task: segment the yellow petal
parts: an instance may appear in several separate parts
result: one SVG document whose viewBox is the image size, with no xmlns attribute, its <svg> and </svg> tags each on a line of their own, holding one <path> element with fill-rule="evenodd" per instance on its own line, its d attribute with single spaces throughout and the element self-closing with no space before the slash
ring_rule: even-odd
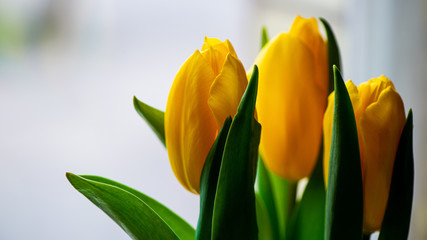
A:
<svg viewBox="0 0 427 240">
<path fill-rule="evenodd" d="M 324 181 L 326 187 L 328 182 L 329 160 L 331 143 L 332 133 L 333 118 L 334 106 L 334 101 L 335 95 L 333 91 L 329 96 L 328 99 L 328 103 L 327 108 L 324 115 L 323 124 L 323 136 L 324 146 L 323 157 L 324 177 Z"/>
<path fill-rule="evenodd" d="M 229 53 L 235 56 L 236 58 L 236 55 L 234 51 L 234 49 L 229 41 L 227 40 L 223 42 L 217 39 L 213 38 L 209 38 L 205 37 L 205 41 L 202 47 L 201 53 L 210 64 L 215 75 L 217 75 L 220 73 L 224 63 L 226 57 Z"/>
<path fill-rule="evenodd" d="M 360 96 L 363 95 L 363 88 L 360 88 L 360 86 L 356 87 L 353 82 L 350 80 L 346 83 L 346 87 L 350 97 L 355 117 L 356 126 L 358 134 L 358 139 L 360 158 L 361 163 L 362 179 L 364 175 L 365 163 L 365 159 L 364 155 L 365 151 L 364 143 L 362 140 L 362 134 L 359 128 L 359 124 L 360 118 L 363 114 L 365 110 L 366 106 L 363 106 L 363 104 Z"/>
<path fill-rule="evenodd" d="M 350 80 L 349 79 L 346 83 L 346 87 L 349 94 L 353 109 L 353 110 L 357 111 L 360 107 L 359 90 L 358 90 L 359 88 Z M 355 116 L 356 119 L 360 118 L 356 116 Z M 355 115 L 357 115 L 356 112 Z"/>
<path fill-rule="evenodd" d="M 373 97 L 379 95 L 378 101 L 368 106 L 360 121 L 360 129 L 365 147 L 365 157 L 366 165 L 364 179 L 364 231 L 369 233 L 379 229 L 381 225 L 387 202 L 395 157 L 400 137 L 405 121 L 405 115 L 403 103 L 399 95 L 392 86 L 388 86 L 384 91 L 381 86 L 377 85 L 372 88 L 383 90 L 378 95 L 376 89 L 372 93 Z"/>
<path fill-rule="evenodd" d="M 386 88 L 391 87 L 394 91 L 394 86 L 392 82 L 387 78 L 383 75 L 379 77 L 371 79 L 369 81 L 362 83 L 357 87 L 357 91 L 358 97 L 354 97 L 355 103 L 354 101 L 353 106 L 355 113 L 355 117 L 357 125 L 358 133 L 359 144 L 361 164 L 362 172 L 362 177 L 363 179 L 365 174 L 366 160 L 365 162 L 366 155 L 365 144 L 366 144 L 363 140 L 362 135 L 363 131 L 360 128 L 360 120 L 362 116 L 365 112 L 368 106 L 378 101 L 380 95 Z M 353 91 L 355 96 L 356 92 Z M 351 92 L 349 89 L 349 93 Z"/>
<path fill-rule="evenodd" d="M 315 18 L 312 17 L 308 19 L 302 18 L 301 16 L 297 16 L 294 20 L 289 33 L 292 36 L 298 39 L 304 43 L 305 45 L 313 50 L 318 48 L 319 46 L 319 42 L 317 41 L 323 41 L 323 40 L 320 36 L 320 34 L 318 28 L 318 24 Z"/>
<path fill-rule="evenodd" d="M 208 105 L 209 91 L 211 85 L 215 77 L 215 75 L 208 61 L 197 50 L 183 65 L 176 76 L 169 94 L 165 114 L 165 129 L 166 145 L 172 169 L 180 183 L 191 192 L 197 193 L 199 189 L 200 176 L 204 161 L 216 135 L 217 129 L 214 117 Z"/>
<path fill-rule="evenodd" d="M 246 88 L 247 84 L 246 74 L 244 68 L 242 64 L 238 59 L 233 56 L 229 54 L 226 58 L 224 65 L 221 72 L 215 79 L 210 89 L 210 96 L 208 103 L 214 115 L 218 128 L 218 130 L 221 129 L 224 122 L 227 117 L 230 116 L 234 117 L 236 113 L 242 96 Z"/>
<path fill-rule="evenodd" d="M 229 53 L 235 57 L 237 58 L 237 56 L 233 46 L 232 45 L 229 40 L 225 40 L 223 43 L 221 40 L 215 38 L 211 38 L 205 37 L 205 40 L 202 46 L 201 50 L 202 52 L 209 49 L 210 47 L 218 49 L 223 55 L 227 55 L 225 54 Z"/>
<path fill-rule="evenodd" d="M 211 38 L 205 37 L 204 42 L 202 46 L 201 51 L 203 51 L 209 49 L 211 47 L 218 45 L 222 45 L 223 43 L 222 41 L 216 38 Z"/>
<path fill-rule="evenodd" d="M 326 57 L 322 59 L 314 59 L 313 54 L 307 46 L 298 39 L 286 34 L 281 34 L 267 45 L 262 51 L 256 62 L 259 68 L 259 87 L 257 103 L 258 118 L 263 128 L 261 135 L 260 149 L 266 162 L 267 167 L 275 173 L 288 179 L 297 180 L 310 174 L 315 162 L 320 144 L 323 114 L 326 105 L 327 87 L 320 87 L 314 80 L 320 77 L 319 82 L 327 83 L 327 72 Z"/>
<path fill-rule="evenodd" d="M 399 95 L 395 90 L 391 81 L 384 76 L 380 76 L 363 83 L 356 88 L 354 84 L 349 80 L 346 84 L 354 111 L 357 126 L 361 161 L 363 183 L 364 187 L 364 229 L 365 233 L 370 233 L 380 228 L 384 214 L 388 197 L 394 161 L 400 137 L 405 121 L 405 116 L 403 103 Z M 324 142 L 325 146 L 324 155 L 324 166 L 325 180 L 328 175 L 329 155 L 329 151 L 331 139 L 333 107 L 333 93 L 329 98 L 328 107 L 325 113 L 324 120 Z"/>
<path fill-rule="evenodd" d="M 391 87 L 394 91 L 394 86 L 392 82 L 387 78 L 383 75 L 379 77 L 371 79 L 367 82 L 362 83 L 358 86 L 359 92 L 360 104 L 359 108 L 359 112 L 364 112 L 367 107 L 371 104 L 377 101 L 380 95 L 386 88 Z"/>
<path fill-rule="evenodd" d="M 312 54 L 315 59 L 326 59 L 326 47 L 325 42 L 322 37 L 319 31 L 318 24 L 317 20 L 312 17 L 307 19 L 297 16 L 294 21 L 292 25 L 291 29 L 289 33 L 292 37 L 296 38 L 306 45 L 306 47 L 310 49 Z M 320 88 L 325 88 L 325 92 L 328 87 L 328 85 L 323 82 L 321 77 L 318 76 L 314 79 Z"/>
</svg>

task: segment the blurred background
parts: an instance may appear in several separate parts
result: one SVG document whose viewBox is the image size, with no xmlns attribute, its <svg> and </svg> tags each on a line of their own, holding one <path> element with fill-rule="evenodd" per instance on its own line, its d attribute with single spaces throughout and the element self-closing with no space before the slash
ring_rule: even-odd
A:
<svg viewBox="0 0 427 240">
<path fill-rule="evenodd" d="M 344 77 L 358 84 L 371 78 L 384 74 L 392 80 L 404 100 L 406 111 L 413 107 L 414 114 L 415 192 L 410 239 L 427 239 L 427 190 L 426 181 L 427 161 L 427 107 L 426 83 L 427 69 L 427 2 L 422 0 L 405 1 L 391 0 L 329 0 L 325 1 L 305 0 L 198 1 L 194 0 L 173 1 L 89 0 L 1 0 L 0 5 L 0 239 L 128 239 L 127 235 L 108 217 L 73 188 L 65 179 L 65 172 L 100 175 L 127 184 L 157 199 L 195 226 L 198 215 L 198 196 L 185 191 L 172 174 L 164 147 L 135 111 L 132 102 L 133 95 L 147 103 L 164 111 L 170 86 L 180 66 L 196 49 L 200 49 L 205 36 L 230 40 L 246 68 L 250 67 L 260 48 L 260 29 L 265 24 L 271 37 L 282 31 L 288 32 L 295 15 L 322 17 L 328 20 L 334 29 L 341 50 Z"/>
</svg>

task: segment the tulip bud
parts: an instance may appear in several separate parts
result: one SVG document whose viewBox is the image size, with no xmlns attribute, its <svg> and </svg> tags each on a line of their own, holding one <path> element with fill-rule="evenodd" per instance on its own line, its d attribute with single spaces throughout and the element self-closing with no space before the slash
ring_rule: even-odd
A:
<svg viewBox="0 0 427 240">
<path fill-rule="evenodd" d="M 273 39 L 262 49 L 255 62 L 259 69 L 259 86 L 257 104 L 258 119 L 262 126 L 260 150 L 266 165 L 271 171 L 280 176 L 292 180 L 298 180 L 309 175 L 314 167 L 320 147 L 321 140 L 323 115 L 326 105 L 328 90 L 327 46 L 319 31 L 317 22 L 314 18 L 306 19 L 298 16 L 294 21 L 289 33 L 282 33 Z"/>
<path fill-rule="evenodd" d="M 205 38 L 201 51 L 197 50 L 183 65 L 177 74 L 172 85 L 168 98 L 165 114 L 165 130 L 166 146 L 172 170 L 182 185 L 188 190 L 194 193 L 198 193 L 201 172 L 207 155 L 223 123 L 228 116 L 234 116 L 247 85 L 246 73 L 242 64 L 238 59 L 233 47 L 229 41 L 222 42 L 217 39 Z"/>
<path fill-rule="evenodd" d="M 400 136 L 406 119 L 402 100 L 400 96 L 396 91 L 392 82 L 384 76 L 380 76 L 362 84 L 357 87 L 350 81 L 346 82 L 346 86 L 353 106 L 358 133 L 358 137 L 362 172 L 364 207 L 364 215 L 363 224 L 365 233 L 370 233 L 378 230 L 381 226 L 388 198 L 396 152 L 398 147 Z M 324 169 L 325 179 L 327 179 L 329 167 L 329 159 L 331 140 L 334 99 L 334 92 L 329 97 L 328 106 L 324 116 Z"/>
</svg>

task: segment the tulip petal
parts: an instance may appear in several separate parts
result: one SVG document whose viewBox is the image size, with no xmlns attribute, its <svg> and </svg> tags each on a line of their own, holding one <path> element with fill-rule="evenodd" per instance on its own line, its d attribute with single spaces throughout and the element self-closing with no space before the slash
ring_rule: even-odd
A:
<svg viewBox="0 0 427 240">
<path fill-rule="evenodd" d="M 209 49 L 209 47 L 214 47 L 224 55 L 225 55 L 228 53 L 229 53 L 235 57 L 237 58 L 237 56 L 233 46 L 232 45 L 229 40 L 225 40 L 223 43 L 221 40 L 215 38 L 211 38 L 205 37 L 205 40 L 202 46 L 201 50 L 202 52 Z"/>
<path fill-rule="evenodd" d="M 222 41 L 216 38 L 211 38 L 205 37 L 204 42 L 202 46 L 201 51 L 207 50 L 211 47 L 219 45 L 222 45 L 223 43 Z"/>
<path fill-rule="evenodd" d="M 297 16 L 294 21 L 290 30 L 289 35 L 297 39 L 305 45 L 309 49 L 314 58 L 316 64 L 320 61 L 325 61 L 325 64 L 321 66 L 327 71 L 329 71 L 329 64 L 326 62 L 327 58 L 326 45 L 319 31 L 318 24 L 316 19 L 312 17 L 307 19 Z M 320 87 L 325 89 L 325 91 L 328 91 L 328 81 L 324 82 L 322 76 L 313 79 L 318 85 Z M 328 76 L 328 73 L 325 74 Z"/>
<path fill-rule="evenodd" d="M 269 42 L 261 52 L 256 62 L 259 67 L 260 76 L 259 91 L 257 102 L 258 119 L 263 127 L 263 133 L 261 137 L 261 150 L 268 168 L 280 176 L 293 180 L 297 180 L 309 175 L 314 166 L 320 145 L 323 114 L 326 104 L 328 75 L 326 65 L 326 56 L 321 63 L 316 62 L 310 50 L 302 42 L 288 34 L 281 34 L 275 39 Z M 326 87 L 321 88 L 312 82 L 319 77 Z M 316 67 L 322 64 L 322 68 Z"/>
<path fill-rule="evenodd" d="M 205 37 L 205 41 L 202 46 L 201 53 L 206 59 L 210 64 L 215 75 L 217 75 L 220 73 L 227 55 L 230 54 L 237 58 L 235 51 L 230 42 L 227 40 L 223 42 L 215 38 L 209 38 Z"/>
<path fill-rule="evenodd" d="M 176 76 L 170 91 L 165 113 L 165 123 L 166 145 L 171 166 L 177 178 L 183 186 L 192 192 L 197 193 L 199 190 L 199 185 L 200 177 L 204 161 L 215 138 L 217 131 L 216 124 L 212 113 L 207 103 L 209 96 L 209 89 L 215 76 L 209 63 L 197 50 L 184 64 Z"/>
<path fill-rule="evenodd" d="M 383 75 L 379 77 L 371 79 L 367 82 L 362 83 L 358 86 L 360 102 L 360 106 L 358 106 L 358 110 L 359 114 L 365 112 L 365 109 L 371 104 L 377 101 L 380 95 L 386 88 L 390 87 L 394 90 L 395 89 L 393 83 L 387 78 Z"/>
<path fill-rule="evenodd" d="M 243 66 L 241 62 L 236 58 L 231 55 L 227 55 L 224 65 L 221 72 L 215 79 L 210 89 L 210 98 L 208 99 L 208 103 L 214 115 L 218 128 L 221 129 L 224 122 L 227 117 L 230 116 L 234 117 L 236 113 L 242 96 L 246 88 L 247 84 L 247 80 L 245 71 Z"/>
<path fill-rule="evenodd" d="M 294 20 L 294 21 L 289 32 L 290 35 L 296 38 L 297 38 L 301 41 L 308 47 L 313 48 L 312 51 L 314 52 L 313 50 L 318 48 L 319 46 L 319 39 L 322 43 L 324 39 L 322 39 L 318 29 L 318 24 L 315 18 L 312 17 L 308 19 L 302 18 L 301 16 L 297 16 Z"/>
<path fill-rule="evenodd" d="M 384 214 L 389 192 L 394 161 L 398 145 L 397 139 L 399 139 L 405 122 L 405 115 L 403 103 L 398 93 L 390 86 L 380 93 L 377 101 L 367 107 L 365 112 L 360 121 L 360 129 L 362 133 L 362 137 L 365 147 L 365 161 L 364 184 L 364 220 L 365 232 L 369 233 L 379 229 L 381 225 Z M 376 89 L 372 93 L 373 96 L 377 93 Z"/>
<path fill-rule="evenodd" d="M 331 144 L 332 134 L 333 114 L 334 108 L 334 104 L 335 92 L 333 92 L 329 95 L 328 100 L 328 105 L 325 112 L 323 122 L 323 142 L 324 146 L 323 155 L 323 161 L 324 179 L 327 181 L 324 181 L 325 185 L 326 186 L 327 186 L 327 182 L 329 171 L 329 161 Z"/>
</svg>

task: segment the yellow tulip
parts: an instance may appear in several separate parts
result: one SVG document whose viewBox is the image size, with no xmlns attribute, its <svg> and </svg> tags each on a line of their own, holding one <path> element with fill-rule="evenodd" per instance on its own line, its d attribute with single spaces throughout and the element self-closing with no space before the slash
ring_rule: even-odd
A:
<svg viewBox="0 0 427 240">
<path fill-rule="evenodd" d="M 294 22 L 289 33 L 282 33 L 270 41 L 261 51 L 255 62 L 259 69 L 259 86 L 257 102 L 257 109 L 258 119 L 262 126 L 260 150 L 267 167 L 276 174 L 287 179 L 298 180 L 309 175 L 314 167 L 321 143 L 323 113 L 326 107 L 328 88 L 327 46 L 318 29 L 318 23 L 314 18 L 306 19 L 298 16 Z"/>
<path fill-rule="evenodd" d="M 364 198 L 364 233 L 370 233 L 378 230 L 381 226 L 388 198 L 394 162 L 396 153 L 402 130 L 406 120 L 404 108 L 402 100 L 400 96 L 396 91 L 392 82 L 384 76 L 380 76 L 362 84 L 357 87 L 350 81 L 346 82 L 346 86 L 349 93 L 354 111 L 358 134 L 360 153 Z M 334 92 L 329 97 L 328 106 L 324 118 L 324 175 L 326 180 L 328 175 L 332 128 L 334 97 Z"/>
<path fill-rule="evenodd" d="M 242 96 L 247 86 L 247 78 L 243 65 L 237 57 L 234 48 L 228 40 L 223 42 L 213 38 L 205 38 L 201 51 L 197 50 L 186 61 L 180 69 L 175 78 L 168 97 L 165 115 L 165 132 L 166 146 L 172 170 L 181 184 L 188 190 L 194 193 L 198 193 L 201 172 L 207 155 L 222 125 L 227 117 L 235 115 Z"/>
</svg>

